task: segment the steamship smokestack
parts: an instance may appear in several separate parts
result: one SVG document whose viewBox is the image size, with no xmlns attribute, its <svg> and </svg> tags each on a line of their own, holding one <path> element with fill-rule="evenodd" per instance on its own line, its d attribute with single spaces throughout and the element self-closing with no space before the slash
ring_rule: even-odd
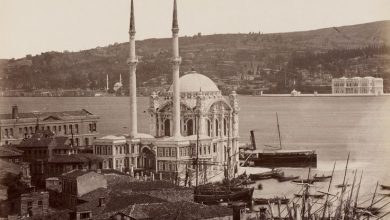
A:
<svg viewBox="0 0 390 220">
<path fill-rule="evenodd" d="M 254 130 L 251 130 L 250 133 L 250 137 L 253 151 L 254 150 L 256 150 L 256 145 L 254 133 Z"/>
</svg>

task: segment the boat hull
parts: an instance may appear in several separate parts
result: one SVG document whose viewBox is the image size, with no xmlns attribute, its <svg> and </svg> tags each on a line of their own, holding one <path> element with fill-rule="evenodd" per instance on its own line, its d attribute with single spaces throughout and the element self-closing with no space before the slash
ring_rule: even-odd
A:
<svg viewBox="0 0 390 220">
<path fill-rule="evenodd" d="M 195 192 L 194 199 L 195 202 L 207 204 L 217 204 L 223 202 L 240 201 L 247 202 L 247 203 L 251 202 L 254 189 L 253 187 L 251 188 L 243 188 L 237 189 L 230 191 L 225 190 L 221 191 L 214 191 L 210 190 L 208 191 L 200 190 L 197 192 Z"/>
<path fill-rule="evenodd" d="M 310 155 L 305 154 L 299 155 L 301 154 L 263 154 L 259 153 L 257 158 L 254 158 L 250 160 L 254 162 L 254 166 L 261 167 L 267 167 L 271 168 L 278 167 L 307 167 L 316 168 L 317 166 L 317 155 L 315 154 L 308 154 Z"/>
</svg>

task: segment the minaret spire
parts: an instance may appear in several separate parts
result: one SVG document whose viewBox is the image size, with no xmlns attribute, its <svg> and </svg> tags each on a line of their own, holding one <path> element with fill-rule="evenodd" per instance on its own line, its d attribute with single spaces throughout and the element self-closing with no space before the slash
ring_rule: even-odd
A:
<svg viewBox="0 0 390 220">
<path fill-rule="evenodd" d="M 180 118 L 181 120 L 180 111 L 180 88 L 179 75 L 179 71 L 181 60 L 181 58 L 179 54 L 179 39 L 178 35 L 179 31 L 177 16 L 177 7 L 176 0 L 174 0 L 173 16 L 172 29 L 172 55 L 173 55 L 172 59 L 173 73 L 172 77 L 173 81 L 173 89 L 172 93 L 173 105 L 173 134 L 172 136 L 176 137 L 180 137 L 181 135 L 180 130 Z"/>
<path fill-rule="evenodd" d="M 135 33 L 135 24 L 134 13 L 134 9 L 133 0 L 131 0 L 131 8 L 130 21 L 129 34 L 131 34 L 135 35 L 136 31 Z"/>
<path fill-rule="evenodd" d="M 176 0 L 174 0 L 173 16 L 172 28 L 172 32 L 173 31 L 177 29 L 177 33 L 179 29 L 178 25 L 177 14 L 177 5 Z"/>
<path fill-rule="evenodd" d="M 135 33 L 134 10 L 133 0 L 131 0 L 130 24 L 129 33 L 129 48 L 130 46 L 129 59 L 126 61 L 129 65 L 130 79 L 129 79 L 130 113 L 130 137 L 132 138 L 136 137 L 138 132 L 137 129 L 137 102 L 136 79 L 136 68 L 138 61 L 135 50 Z"/>
</svg>

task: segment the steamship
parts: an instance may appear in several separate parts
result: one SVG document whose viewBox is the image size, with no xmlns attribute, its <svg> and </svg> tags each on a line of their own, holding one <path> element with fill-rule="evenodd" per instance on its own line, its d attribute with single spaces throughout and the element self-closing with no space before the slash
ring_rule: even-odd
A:
<svg viewBox="0 0 390 220">
<path fill-rule="evenodd" d="M 266 167 L 270 168 L 281 167 L 306 167 L 317 168 L 317 155 L 315 150 L 290 150 L 283 149 L 282 144 L 279 125 L 278 116 L 276 112 L 277 123 L 279 142 L 279 147 L 277 148 L 267 145 L 266 144 L 264 149 L 257 149 L 253 130 L 250 131 L 251 147 L 245 149 L 243 154 L 241 154 L 242 166 L 249 165 L 257 167 Z"/>
</svg>

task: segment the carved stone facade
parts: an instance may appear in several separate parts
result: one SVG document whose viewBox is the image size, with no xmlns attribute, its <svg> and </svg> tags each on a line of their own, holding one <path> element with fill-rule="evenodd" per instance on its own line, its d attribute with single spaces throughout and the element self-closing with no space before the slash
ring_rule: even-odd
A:
<svg viewBox="0 0 390 220">
<path fill-rule="evenodd" d="M 208 169 L 221 171 L 228 161 L 229 155 L 232 159 L 231 163 L 234 164 L 238 158 L 238 114 L 239 110 L 237 94 L 233 93 L 229 96 L 229 100 L 226 100 L 212 81 L 205 76 L 195 72 L 191 72 L 180 78 L 180 82 L 181 88 L 186 87 L 187 89 L 182 89 L 180 95 L 180 128 L 181 138 L 172 138 L 173 111 L 172 102 L 172 92 L 170 91 L 159 96 L 154 92 L 150 97 L 150 105 L 148 110 L 150 117 L 150 134 L 156 138 L 153 142 L 157 146 L 156 165 L 157 163 L 156 171 L 173 171 L 181 173 L 187 168 L 193 166 L 192 162 L 196 157 L 197 154 L 200 159 L 201 169 Z M 197 140 L 199 140 L 198 149 L 196 147 Z M 199 132 L 199 139 L 196 137 Z M 194 88 L 188 89 L 189 86 Z"/>
</svg>

